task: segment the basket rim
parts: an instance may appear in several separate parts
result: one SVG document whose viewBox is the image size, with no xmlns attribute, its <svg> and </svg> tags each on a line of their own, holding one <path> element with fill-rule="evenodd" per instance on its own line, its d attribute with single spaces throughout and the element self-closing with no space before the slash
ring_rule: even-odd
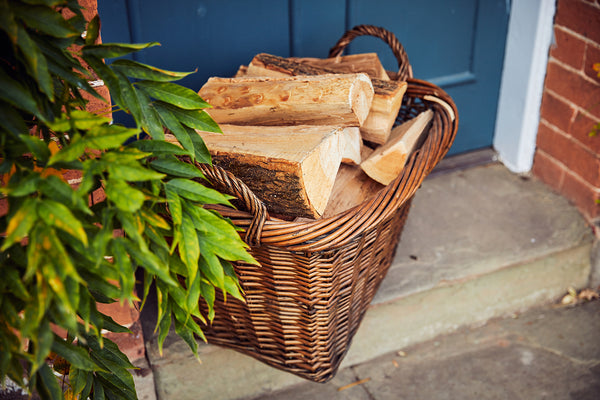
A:
<svg viewBox="0 0 600 400">
<path fill-rule="evenodd" d="M 394 181 L 364 202 L 336 215 L 311 221 L 288 221 L 270 216 L 266 213 L 262 215 L 248 211 L 219 206 L 212 207 L 243 230 L 242 235 L 244 239 L 252 244 L 249 231 L 258 218 L 263 220 L 259 222 L 259 230 L 253 233 L 260 244 L 283 247 L 293 251 L 320 251 L 349 244 L 352 238 L 386 219 L 411 198 L 432 169 L 447 153 L 455 137 L 458 125 L 458 113 L 454 101 L 444 90 L 429 82 L 412 78 L 407 78 L 408 85 L 404 100 L 420 99 L 435 113 L 423 144 L 410 155 L 402 172 Z"/>
</svg>

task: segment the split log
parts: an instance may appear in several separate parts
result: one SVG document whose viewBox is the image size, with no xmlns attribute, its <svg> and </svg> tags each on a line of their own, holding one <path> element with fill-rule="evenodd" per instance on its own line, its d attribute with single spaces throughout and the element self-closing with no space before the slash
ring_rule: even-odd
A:
<svg viewBox="0 0 600 400">
<path fill-rule="evenodd" d="M 334 186 L 328 203 L 323 214 L 323 218 L 334 216 L 364 202 L 369 198 L 379 192 L 384 186 L 368 177 L 360 167 L 349 165 L 341 165 L 337 174 Z M 363 145 L 362 150 L 362 157 L 366 159 L 373 150 Z"/>
<path fill-rule="evenodd" d="M 317 218 L 321 216 L 329 199 L 340 164 L 345 144 L 342 128 L 327 126 L 295 126 L 279 127 L 220 125 L 223 134 L 197 131 L 202 137 L 213 158 L 213 163 L 222 167 L 243 181 L 266 205 L 270 213 L 284 218 L 298 216 L 302 217 Z"/>
<path fill-rule="evenodd" d="M 343 129 L 342 134 L 344 142 L 344 150 L 342 156 L 342 163 L 349 164 L 358 165 L 362 162 L 361 151 L 362 145 L 363 145 L 359 127 L 348 127 Z"/>
<path fill-rule="evenodd" d="M 433 114 L 432 110 L 427 110 L 416 117 L 394 128 L 387 143 L 379 147 L 366 159 L 361 163 L 361 167 L 369 177 L 382 184 L 387 185 L 399 175 L 405 164 L 408 157 L 415 146 L 428 126 L 432 118 Z"/>
<path fill-rule="evenodd" d="M 363 53 L 322 59 L 323 58 L 289 58 L 292 60 L 304 64 L 316 67 L 330 69 L 340 73 L 354 73 L 363 72 L 368 74 L 371 78 L 385 80 L 390 80 L 389 76 L 381 63 L 377 53 Z"/>
<path fill-rule="evenodd" d="M 235 78 L 210 78 L 200 90 L 199 95 L 214 107 L 205 111 L 219 124 L 227 124 L 260 126 L 271 125 L 316 125 L 361 126 L 367 117 L 373 98 L 373 87 L 370 80 L 366 74 L 333 74 L 335 75 L 299 76 L 276 78 L 241 77 Z"/>
<path fill-rule="evenodd" d="M 361 127 L 363 139 L 381 145 L 387 141 L 401 105 L 404 94 L 407 88 L 407 83 L 380 79 L 372 79 L 374 94 L 369 114 Z M 332 63 L 326 68 L 300 62 L 287 58 L 262 53 L 255 56 L 246 69 L 247 76 L 264 76 L 277 77 L 307 75 L 319 75 L 343 72 L 343 70 L 336 70 L 336 64 Z"/>
</svg>

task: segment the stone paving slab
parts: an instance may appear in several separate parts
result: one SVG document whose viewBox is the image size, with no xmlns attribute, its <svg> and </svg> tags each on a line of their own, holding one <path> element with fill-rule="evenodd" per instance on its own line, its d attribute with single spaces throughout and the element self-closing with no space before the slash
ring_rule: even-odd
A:
<svg viewBox="0 0 600 400">
<path fill-rule="evenodd" d="M 543 184 L 534 178 L 528 178 L 513 174 L 500 164 L 483 166 L 427 179 L 416 193 L 394 261 L 372 303 L 381 303 L 474 276 L 486 274 L 505 266 L 528 261 L 582 244 L 591 242 L 591 230 L 576 209 L 565 199 L 552 192 Z"/>
<path fill-rule="evenodd" d="M 325 398 L 320 394 L 335 393 L 334 399 L 362 399 L 365 395 L 371 400 L 422 399 L 459 399 L 463 400 L 500 399 L 557 399 L 597 400 L 600 395 L 600 301 L 594 301 L 583 305 L 569 308 L 548 306 L 531 310 L 514 318 L 496 319 L 482 327 L 474 328 L 464 328 L 453 334 L 439 337 L 427 342 L 403 349 L 402 356 L 394 352 L 362 364 L 342 370 L 344 374 L 354 374 L 356 381 L 365 380 L 369 381 L 339 392 L 340 382 L 331 381 L 325 384 L 305 383 L 291 387 L 285 390 L 254 398 L 265 400 L 301 400 Z"/>
</svg>

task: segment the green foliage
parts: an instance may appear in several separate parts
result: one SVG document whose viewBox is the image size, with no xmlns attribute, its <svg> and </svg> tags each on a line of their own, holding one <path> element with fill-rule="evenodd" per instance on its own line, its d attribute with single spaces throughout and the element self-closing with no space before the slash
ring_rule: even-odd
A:
<svg viewBox="0 0 600 400">
<path fill-rule="evenodd" d="M 97 302 L 138 302 L 134 289 L 137 270 L 144 274 L 144 293 L 139 293 L 143 303 L 153 283 L 159 300 L 157 330 L 161 349 L 171 324 L 196 353 L 195 335 L 204 337 L 199 323 L 211 321 L 216 289 L 243 301 L 241 289 L 230 262 L 239 261 L 255 263 L 233 225 L 216 213 L 201 207 L 206 204 L 229 204 L 229 197 L 203 185 L 203 174 L 188 161 L 210 162 L 210 155 L 194 128 L 220 132 L 216 123 L 203 110 L 210 106 L 192 91 L 172 82 L 189 75 L 122 59 L 104 65 L 103 58 L 120 57 L 156 44 L 95 44 L 99 27 L 97 18 L 87 24 L 87 37 L 81 37 L 86 25 L 76 0 L 0 0 L 0 170 L 3 177 L 0 194 L 9 204 L 8 214 L 0 217 L 0 310 L 0 381 L 8 377 L 45 399 L 76 398 L 136 399 L 136 395 L 129 369 L 133 367 L 116 345 L 101 335 L 103 330 L 118 332 L 128 331 L 96 308 Z M 109 118 L 84 111 L 87 103 L 82 92 L 102 98 L 88 83 L 97 76 L 105 82 L 116 106 L 104 110 L 130 113 L 136 125 L 134 129 L 110 123 Z M 66 170 L 81 172 L 81 182 L 74 187 L 61 178 Z M 92 194 L 103 188 L 106 199 L 91 204 Z M 176 136 L 180 146 L 164 141 L 167 128 Z M 201 296 L 209 305 L 208 315 L 203 315 L 197 304 Z M 68 8 L 74 16 L 65 20 L 60 13 Z M 55 379 L 55 371 L 64 375 L 63 386 Z M 67 337 L 57 335 L 58 330 L 68 332 Z M 151 138 L 142 140 L 143 132 Z"/>
</svg>

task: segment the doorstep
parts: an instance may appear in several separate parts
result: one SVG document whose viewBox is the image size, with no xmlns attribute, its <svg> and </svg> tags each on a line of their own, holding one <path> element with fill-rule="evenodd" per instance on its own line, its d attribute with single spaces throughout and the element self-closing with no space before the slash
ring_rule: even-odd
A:
<svg viewBox="0 0 600 400">
<path fill-rule="evenodd" d="M 365 362 L 387 353 L 454 331 L 461 327 L 482 324 L 492 318 L 523 311 L 534 306 L 554 301 L 570 287 L 581 288 L 587 286 L 590 275 L 590 255 L 593 239 L 590 229 L 574 207 L 534 178 L 513 174 L 500 164 L 493 162 L 465 169 L 438 171 L 426 179 L 416 195 L 393 263 L 364 318 L 341 368 Z M 304 381 L 300 378 L 273 368 L 232 350 L 202 344 L 199 351 L 202 363 L 198 363 L 185 343 L 173 334 L 166 339 L 162 358 L 158 353 L 156 341 L 152 336 L 153 324 L 142 313 L 148 361 L 153 372 L 157 396 L 160 400 L 249 399 Z"/>
</svg>

